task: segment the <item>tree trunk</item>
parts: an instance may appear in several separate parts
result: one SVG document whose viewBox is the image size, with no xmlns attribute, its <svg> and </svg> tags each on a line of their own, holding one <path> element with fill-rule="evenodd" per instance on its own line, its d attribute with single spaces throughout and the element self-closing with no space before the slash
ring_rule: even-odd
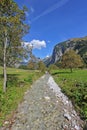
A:
<svg viewBox="0 0 87 130">
<path fill-rule="evenodd" d="M 6 92 L 6 88 L 7 78 L 6 65 L 6 53 L 7 41 L 7 32 L 5 30 L 5 35 L 4 48 L 4 78 L 3 87 L 3 91 Z"/>
<path fill-rule="evenodd" d="M 72 68 L 70 68 L 71 74 L 72 72 Z"/>
</svg>

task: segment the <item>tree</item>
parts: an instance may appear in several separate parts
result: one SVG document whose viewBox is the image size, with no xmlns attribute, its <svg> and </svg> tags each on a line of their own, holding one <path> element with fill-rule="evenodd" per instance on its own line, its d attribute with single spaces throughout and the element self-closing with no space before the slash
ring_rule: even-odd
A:
<svg viewBox="0 0 87 130">
<path fill-rule="evenodd" d="M 25 12 L 26 10 L 24 6 L 23 9 L 19 9 L 18 5 L 12 0 L 1 0 L 0 3 L 0 45 L 1 55 L 0 60 L 2 63 L 4 69 L 3 73 L 4 71 L 4 82 L 3 89 L 5 93 L 6 91 L 7 76 L 6 67 L 7 65 L 14 64 L 21 58 L 22 58 L 23 54 L 23 47 L 21 46 L 22 38 L 28 31 L 28 26 L 24 23 L 25 19 Z"/>
<path fill-rule="evenodd" d="M 83 55 L 83 59 L 86 67 L 87 67 L 87 52 Z"/>
<path fill-rule="evenodd" d="M 62 66 L 65 68 L 70 68 L 71 72 L 72 72 L 73 67 L 74 68 L 77 68 L 83 66 L 82 57 L 81 59 L 80 55 L 76 54 L 77 53 L 73 50 L 68 50 L 70 51 L 66 51 L 62 57 Z"/>
<path fill-rule="evenodd" d="M 59 62 L 58 60 L 55 64 L 58 68 L 62 68 L 61 59 Z"/>
<path fill-rule="evenodd" d="M 38 69 L 42 71 L 43 72 L 45 72 L 46 68 L 45 64 L 41 61 L 39 61 L 38 64 Z"/>
<path fill-rule="evenodd" d="M 53 70 L 57 70 L 58 68 L 55 64 L 51 64 L 49 67 L 49 71 Z"/>
<path fill-rule="evenodd" d="M 30 70 L 34 70 L 35 69 L 35 65 L 37 65 L 31 60 L 30 60 L 27 66 L 28 69 Z"/>
</svg>

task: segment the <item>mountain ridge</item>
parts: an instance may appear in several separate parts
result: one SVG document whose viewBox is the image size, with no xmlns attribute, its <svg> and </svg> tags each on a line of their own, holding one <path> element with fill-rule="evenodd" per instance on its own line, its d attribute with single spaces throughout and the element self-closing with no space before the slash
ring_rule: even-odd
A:
<svg viewBox="0 0 87 130">
<path fill-rule="evenodd" d="M 57 62 L 58 61 L 60 61 L 62 56 L 65 52 L 66 51 L 70 49 L 72 49 L 76 51 L 76 53 L 80 55 L 83 59 L 86 64 L 87 64 L 87 36 L 79 38 L 72 38 L 67 40 L 63 42 L 61 42 L 55 45 L 53 51 L 52 56 L 48 57 L 50 58 L 44 59 L 44 63 L 48 66 L 51 64 L 53 64 Z"/>
</svg>

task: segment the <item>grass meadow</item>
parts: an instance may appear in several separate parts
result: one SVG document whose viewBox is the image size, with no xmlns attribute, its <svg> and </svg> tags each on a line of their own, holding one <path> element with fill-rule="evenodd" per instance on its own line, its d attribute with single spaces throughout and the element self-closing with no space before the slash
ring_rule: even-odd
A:
<svg viewBox="0 0 87 130">
<path fill-rule="evenodd" d="M 58 70 L 52 70 L 51 73 L 53 76 L 56 82 L 61 88 L 62 92 L 66 94 L 72 102 L 76 110 L 80 116 L 83 120 L 87 120 L 87 69 L 74 69 L 72 73 L 71 74 L 70 70 L 66 69 L 60 69 Z"/>
<path fill-rule="evenodd" d="M 3 93 L 3 69 L 4 68 L 0 67 L 0 126 L 2 126 L 4 120 L 9 120 L 16 109 L 19 103 L 22 101 L 24 94 L 25 91 L 30 88 L 32 83 L 42 75 L 42 73 L 38 71 L 23 70 L 21 69 L 7 68 L 8 81 L 7 84 L 7 92 L 5 93 Z"/>
</svg>

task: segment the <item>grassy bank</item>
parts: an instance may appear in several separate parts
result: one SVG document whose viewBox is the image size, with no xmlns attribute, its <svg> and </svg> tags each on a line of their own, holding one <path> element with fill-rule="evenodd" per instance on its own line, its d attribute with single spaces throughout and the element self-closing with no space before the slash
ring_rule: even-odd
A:
<svg viewBox="0 0 87 130">
<path fill-rule="evenodd" d="M 78 113 L 83 120 L 87 120 L 87 71 L 86 69 L 82 70 L 78 69 L 73 71 L 73 73 L 70 73 L 70 70 L 66 70 L 62 69 L 60 70 L 52 70 L 51 73 L 53 75 L 55 80 L 61 88 L 63 93 L 64 93 L 70 98 Z"/>
<path fill-rule="evenodd" d="M 7 88 L 7 92 L 5 93 L 3 93 L 3 75 L 2 77 L 3 70 L 1 66 L 0 68 L 0 126 L 1 126 L 4 120 L 11 118 L 11 113 L 13 113 L 14 109 L 15 111 L 17 107 L 20 102 L 22 101 L 23 97 L 25 91 L 30 88 L 31 84 L 43 74 L 38 71 L 34 71 L 24 70 L 18 69 L 8 68 L 7 71 L 8 77 Z"/>
</svg>

